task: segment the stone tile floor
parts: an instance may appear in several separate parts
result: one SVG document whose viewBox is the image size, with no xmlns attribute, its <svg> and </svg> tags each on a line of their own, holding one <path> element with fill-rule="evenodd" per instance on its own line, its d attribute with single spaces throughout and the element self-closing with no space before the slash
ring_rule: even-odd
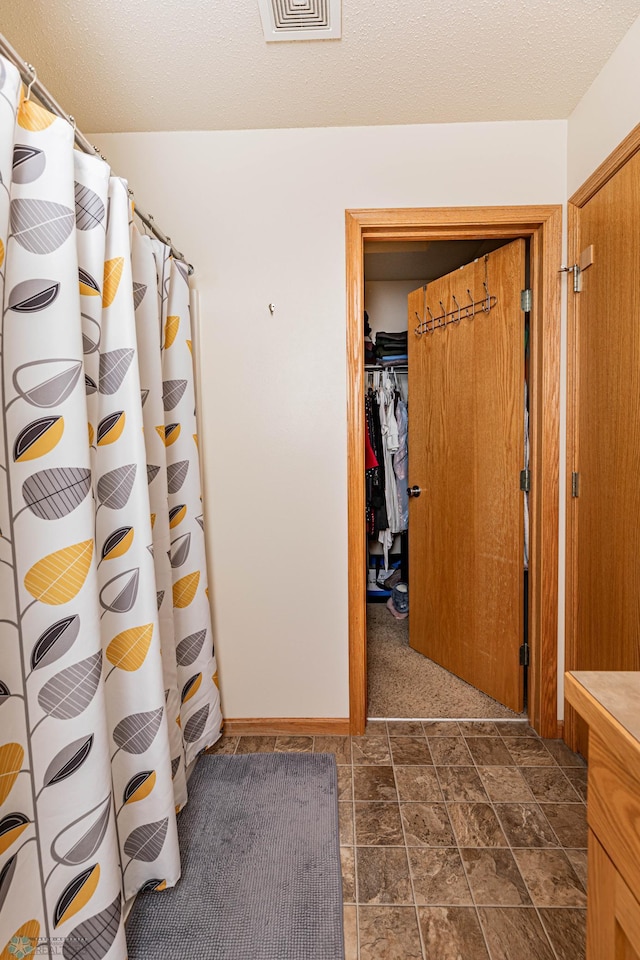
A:
<svg viewBox="0 0 640 960">
<path fill-rule="evenodd" d="M 370 721 L 364 737 L 224 737 L 210 752 L 310 751 L 335 753 L 338 770 L 341 852 L 343 876 L 346 960 L 583 960 L 585 953 L 586 859 L 586 765 L 560 741 L 541 740 L 525 722 Z"/>
</svg>

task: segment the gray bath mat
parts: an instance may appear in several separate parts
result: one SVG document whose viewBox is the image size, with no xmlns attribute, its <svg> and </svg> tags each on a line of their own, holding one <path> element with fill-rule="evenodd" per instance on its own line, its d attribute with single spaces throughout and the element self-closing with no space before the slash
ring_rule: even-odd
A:
<svg viewBox="0 0 640 960">
<path fill-rule="evenodd" d="M 130 960 L 180 960 L 194 956 L 201 960 L 343 960 L 342 891 L 339 844 L 336 765 L 332 754 L 271 754 L 202 756 L 189 782 L 189 802 L 178 820 L 183 877 L 173 889 L 139 895 L 126 926 Z"/>
</svg>

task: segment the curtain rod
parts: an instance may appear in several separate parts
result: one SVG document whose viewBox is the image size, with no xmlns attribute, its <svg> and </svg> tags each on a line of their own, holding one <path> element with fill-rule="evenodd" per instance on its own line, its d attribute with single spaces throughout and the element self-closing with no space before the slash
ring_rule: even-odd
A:
<svg viewBox="0 0 640 960">
<path fill-rule="evenodd" d="M 0 51 L 18 70 L 22 79 L 27 85 L 31 93 L 35 95 L 45 108 L 59 117 L 68 121 L 73 126 L 75 142 L 82 151 L 90 155 L 95 155 L 108 162 L 99 149 L 92 144 L 77 128 L 75 120 L 72 115 L 67 114 L 38 78 L 35 68 L 28 62 L 24 61 L 4 36 L 0 32 Z M 142 212 L 134 203 L 134 212 L 150 231 L 163 243 L 170 247 L 171 255 L 177 260 L 185 262 L 190 276 L 194 271 L 193 265 L 187 262 L 183 254 L 174 247 L 170 238 L 161 231 L 156 225 L 152 215 Z M 129 193 L 133 198 L 133 193 L 130 189 Z"/>
</svg>

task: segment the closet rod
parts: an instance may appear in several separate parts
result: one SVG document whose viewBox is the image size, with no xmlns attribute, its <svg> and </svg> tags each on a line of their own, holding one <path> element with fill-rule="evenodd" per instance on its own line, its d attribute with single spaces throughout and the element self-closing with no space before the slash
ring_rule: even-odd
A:
<svg viewBox="0 0 640 960">
<path fill-rule="evenodd" d="M 89 140 L 77 129 L 74 117 L 66 113 L 44 85 L 37 77 L 36 69 L 29 63 L 23 60 L 4 35 L 0 33 L 0 53 L 13 63 L 18 70 L 22 79 L 32 94 L 36 95 L 38 99 L 46 109 L 69 122 L 73 126 L 75 142 L 82 151 L 90 155 L 97 155 L 107 162 L 98 148 L 91 144 Z M 142 212 L 134 203 L 134 212 L 150 231 L 163 243 L 170 247 L 171 255 L 177 260 L 185 262 L 190 276 L 194 271 L 193 265 L 187 262 L 183 254 L 174 247 L 170 238 L 161 231 L 155 224 L 153 216 Z M 129 191 L 132 198 L 134 192 Z"/>
</svg>

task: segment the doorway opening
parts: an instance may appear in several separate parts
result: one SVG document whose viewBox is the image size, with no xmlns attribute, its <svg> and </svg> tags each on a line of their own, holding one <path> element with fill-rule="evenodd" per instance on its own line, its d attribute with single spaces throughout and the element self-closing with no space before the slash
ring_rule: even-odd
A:
<svg viewBox="0 0 640 960">
<path fill-rule="evenodd" d="M 527 491 L 520 489 L 528 444 L 528 310 L 521 310 L 521 292 L 529 283 L 527 242 L 494 238 L 486 240 L 364 242 L 364 306 L 367 534 L 367 651 L 368 719 L 520 719 L 526 704 L 528 520 Z M 483 286 L 477 291 L 478 307 L 470 307 L 470 289 L 486 275 L 492 301 L 487 305 Z M 506 288 L 498 276 L 504 259 L 512 267 Z M 517 249 L 492 257 L 499 248 L 515 243 Z M 481 624 L 474 607 L 478 598 L 484 607 Z M 428 387 L 418 381 L 422 375 L 438 379 Z M 494 587 L 493 609 L 485 587 L 490 581 Z M 448 318 L 438 321 L 445 308 L 454 308 Z M 422 353 L 431 351 L 431 362 L 424 366 Z"/>
<path fill-rule="evenodd" d="M 350 726 L 354 735 L 364 731 L 367 714 L 367 629 L 366 591 L 369 574 L 368 539 L 363 519 L 365 515 L 365 409 L 366 376 L 362 321 L 364 310 L 365 250 L 371 251 L 375 242 L 378 255 L 392 258 L 410 243 L 427 244 L 467 262 L 480 254 L 495 249 L 519 237 L 526 238 L 530 248 L 532 302 L 530 361 L 531 391 L 531 452 L 529 618 L 528 628 L 530 652 L 528 716 L 535 729 L 544 736 L 557 736 L 557 605 L 559 290 L 557 267 L 560 258 L 560 207 L 518 207 L 514 208 L 480 208 L 347 211 L 348 356 L 349 370 L 348 434 L 349 438 L 349 578 L 350 622 Z"/>
</svg>

